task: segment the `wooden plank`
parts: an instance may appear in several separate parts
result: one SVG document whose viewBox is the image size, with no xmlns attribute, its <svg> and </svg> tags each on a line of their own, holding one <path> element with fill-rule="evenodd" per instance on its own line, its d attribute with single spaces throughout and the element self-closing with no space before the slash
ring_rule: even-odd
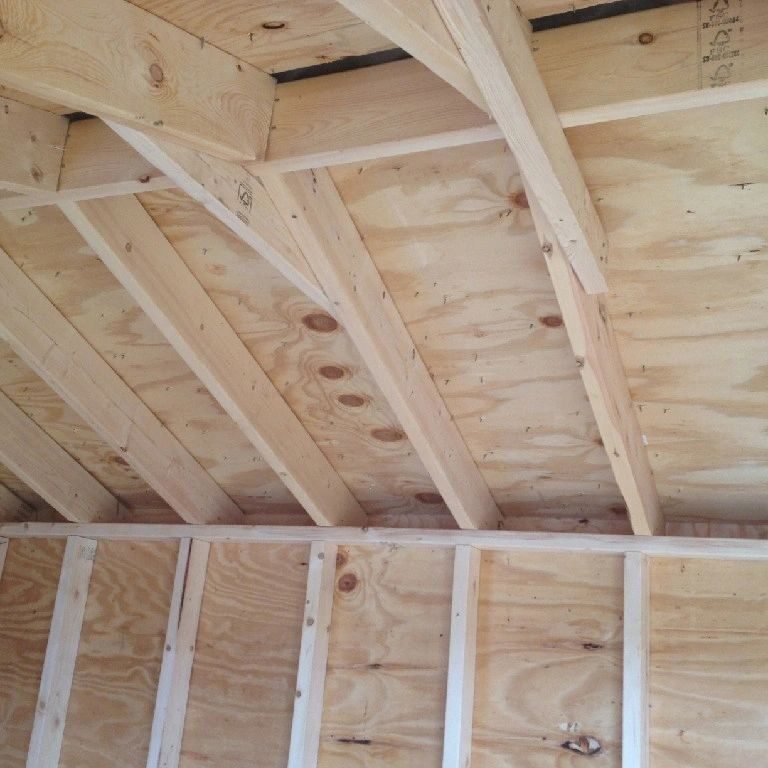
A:
<svg viewBox="0 0 768 768">
<path fill-rule="evenodd" d="M 596 764 L 619 768 L 621 755 L 622 558 L 571 553 L 549 558 L 529 553 L 484 552 L 481 570 L 482 586 L 478 616 L 477 655 L 472 766 L 574 766 Z"/>
<path fill-rule="evenodd" d="M 324 309 L 330 311 L 328 301 L 315 276 L 259 181 L 240 166 L 201 154 L 110 121 L 109 126 L 140 154 L 178 184 L 179 187 L 267 260 L 290 281 Z"/>
<path fill-rule="evenodd" d="M 536 201 L 530 200 L 531 210 L 539 235 L 542 248 L 574 354 L 615 478 L 624 498 L 633 530 L 637 534 L 664 534 L 664 522 L 646 448 L 632 400 L 626 376 L 606 308 L 598 297 L 589 295 L 580 284 L 568 259 L 563 252 Z"/>
<path fill-rule="evenodd" d="M 453 554 L 449 551 L 365 546 L 339 548 L 319 761 L 319 766 L 419 766 L 439 768 L 441 762 L 448 655 Z"/>
<path fill-rule="evenodd" d="M 76 110 L 113 118 L 156 131 L 213 154 L 243 160 L 263 156 L 272 107 L 274 84 L 270 76 L 210 45 L 201 44 L 201 39 L 123 0 L 80 0 L 62 5 L 54 0 L 3 0 L 2 15 L 5 33 L 0 41 L 0 81 L 9 86 L 52 101 L 61 101 Z M 35 57 L 28 56 L 31 48 L 35 49 Z"/>
<path fill-rule="evenodd" d="M 624 621 L 622 727 L 622 768 L 650 768 L 649 709 L 649 656 L 650 634 L 650 579 L 648 558 L 643 553 L 627 552 L 624 562 Z"/>
<path fill-rule="evenodd" d="M 266 545 L 253 545 L 247 542 L 220 542 L 211 547 L 194 666 L 191 679 L 181 762 L 182 768 L 208 768 L 215 765 L 246 766 L 253 768 L 285 768 L 288 758 L 297 669 L 301 641 L 303 612 L 305 606 L 309 543 Z"/>
<path fill-rule="evenodd" d="M 174 557 L 179 547 L 179 542 L 116 542 L 104 541 L 99 543 L 90 583 L 74 671 L 58 768 L 101 768 L 120 765 L 124 768 L 144 768 L 150 736 L 155 690 L 160 672 L 165 628 L 174 572 Z"/>
<path fill-rule="evenodd" d="M 720 562 L 673 558 L 659 558 L 651 561 L 651 584 L 650 715 L 651 765 L 673 768 L 719 768 L 725 765 L 742 768 L 761 765 L 765 758 L 765 725 L 768 720 L 768 600 L 768 565 L 764 562 Z"/>
<path fill-rule="evenodd" d="M 7 553 L 8 540 L 3 538 L 4 539 L 0 539 L 0 581 L 2 578 L 2 574 L 4 566 Z"/>
<path fill-rule="evenodd" d="M 182 518 L 190 522 L 237 522 L 243 519 L 239 509 L 173 435 L 11 259 L 0 248 L 0 332 L 17 354 L 121 456 L 139 473 Z"/>
<path fill-rule="evenodd" d="M 24 768 L 35 714 L 38 692 L 66 540 L 17 540 L 9 540 L 4 568 L 0 582 L 0 724 L 0 763 L 5 768 Z"/>
<path fill-rule="evenodd" d="M 0 96 L 0 188 L 20 193 L 55 191 L 57 187 L 68 122 L 66 118 L 46 112 Z"/>
<path fill-rule="evenodd" d="M 157 765 L 160 768 L 177 768 L 180 757 L 191 675 L 194 659 L 198 626 L 205 584 L 207 566 L 210 549 L 210 543 L 194 539 L 191 545 L 178 629 L 176 651 L 174 655 L 172 676 L 167 704 Z"/>
<path fill-rule="evenodd" d="M 158 768 L 161 745 L 172 688 L 173 673 L 178 645 L 178 633 L 191 544 L 191 539 L 181 539 L 179 546 L 169 609 L 162 662 L 156 690 L 155 704 L 146 763 L 146 768 Z"/>
<path fill-rule="evenodd" d="M 70 693 L 93 564 L 97 546 L 97 541 L 72 536 L 67 541 L 50 629 L 47 648 L 40 683 L 37 708 L 27 756 L 27 768 L 57 768 L 65 725 Z"/>
<path fill-rule="evenodd" d="M 314 520 L 320 524 L 362 523 L 365 518 L 360 506 L 266 375 L 138 201 L 129 197 L 63 204 L 62 209 L 86 240 L 238 425 Z"/>
<path fill-rule="evenodd" d="M 121 513 L 117 499 L 84 469 L 6 396 L 0 392 L 0 458 L 8 467 L 68 520 L 84 522 L 115 520 L 120 519 Z"/>
<path fill-rule="evenodd" d="M 288 768 L 317 768 L 322 719 L 328 648 L 334 597 L 337 548 L 335 544 L 313 543 L 310 549 L 306 596 L 292 721 Z"/>
<path fill-rule="evenodd" d="M 461 527 L 498 527 L 500 512 L 433 382 L 356 228 L 327 171 L 318 170 L 282 177 L 270 176 L 263 179 L 266 188 L 310 262 L 338 317 L 347 329 L 365 362 L 381 388 L 448 507 Z"/>
<path fill-rule="evenodd" d="M 469 768 L 471 760 L 473 711 L 474 707 L 478 599 L 480 588 L 480 574 L 481 552 L 476 548 L 459 545 L 455 548 L 451 612 L 451 622 L 442 767 L 447 768 Z"/>
<path fill-rule="evenodd" d="M 5 521 L 15 520 L 19 521 L 33 519 L 34 511 L 31 506 L 24 501 L 4 485 L 0 483 L 0 513 Z"/>
<path fill-rule="evenodd" d="M 768 541 L 755 539 L 656 537 L 628 535 L 502 531 L 402 529 L 392 528 L 365 528 L 277 526 L 235 526 L 162 525 L 109 523 L 76 524 L 68 523 L 27 522 L 0 524 L 0 536 L 10 538 L 55 538 L 78 535 L 99 539 L 122 540 L 160 540 L 193 537 L 212 542 L 240 542 L 298 544 L 319 541 L 350 545 L 386 545 L 392 547 L 412 546 L 449 549 L 459 544 L 495 551 L 520 552 L 576 552 L 598 554 L 623 554 L 629 551 L 641 552 L 651 557 L 698 557 L 731 560 L 768 560 Z"/>
</svg>

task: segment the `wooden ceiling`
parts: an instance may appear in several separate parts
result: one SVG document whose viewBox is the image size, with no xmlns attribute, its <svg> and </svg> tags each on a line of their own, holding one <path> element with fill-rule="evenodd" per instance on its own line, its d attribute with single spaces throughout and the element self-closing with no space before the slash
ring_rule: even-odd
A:
<svg viewBox="0 0 768 768">
<path fill-rule="evenodd" d="M 608 238 L 606 320 L 612 327 L 664 520 L 767 523 L 768 435 L 766 400 L 768 197 L 767 11 L 757 0 L 741 0 L 740 57 L 725 88 L 696 91 L 696 78 L 710 75 L 696 40 L 701 11 L 694 2 L 546 31 L 532 37 L 534 54 Z M 248 166 L 270 186 L 267 170 L 291 170 L 298 154 L 337 153 L 341 161 L 324 163 L 427 372 L 454 428 L 508 529 L 630 533 L 625 494 L 617 483 L 569 338 L 568 318 L 548 271 L 518 163 L 493 122 L 414 60 L 280 85 L 265 159 Z M 349 325 L 311 298 L 216 215 L 215 200 L 204 205 L 154 170 L 96 118 L 69 124 L 66 152 L 79 158 L 76 172 L 66 153 L 58 189 L 98 183 L 67 179 L 66 174 L 152 179 L 138 201 L 245 347 L 373 526 L 455 527 L 442 481 L 398 404 Z M 56 205 L 24 205 L 10 186 L 0 200 L 0 245 L 9 259 L 129 389 L 242 513 L 242 523 L 307 524 L 312 520 L 274 468 L 168 335 Z M 336 1 L 140 0 L 133 4 L 262 71 L 275 73 L 393 48 L 402 42 L 379 34 Z M 0 391 L 116 499 L 119 520 L 179 522 L 180 518 L 147 475 L 22 360 L 13 342 L 0 342 Z M 0 94 L 61 115 L 84 110 L 70 92 L 20 87 L 0 49 Z M 0 466 L 0 485 L 15 495 L 0 506 L 7 519 L 61 519 L 17 472 Z M 519 5 L 529 19 L 599 4 L 530 0 Z M 611 103 L 623 119 L 593 117 Z M 353 147 L 363 132 L 376 151 Z M 0 162 L 14 147 L 0 139 Z M 682 92 L 685 110 L 668 106 Z"/>
</svg>

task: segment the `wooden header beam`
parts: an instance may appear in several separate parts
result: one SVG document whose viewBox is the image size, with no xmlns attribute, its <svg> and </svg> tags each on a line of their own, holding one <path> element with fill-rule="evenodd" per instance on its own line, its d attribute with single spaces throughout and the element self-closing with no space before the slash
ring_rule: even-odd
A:
<svg viewBox="0 0 768 768">
<path fill-rule="evenodd" d="M 270 76 L 152 14 L 124 0 L 3 0 L 0 10 L 3 32 L 0 38 L 0 84 L 95 115 L 117 119 L 150 130 L 212 154 L 239 160 L 263 158 L 274 97 L 274 81 Z"/>
</svg>

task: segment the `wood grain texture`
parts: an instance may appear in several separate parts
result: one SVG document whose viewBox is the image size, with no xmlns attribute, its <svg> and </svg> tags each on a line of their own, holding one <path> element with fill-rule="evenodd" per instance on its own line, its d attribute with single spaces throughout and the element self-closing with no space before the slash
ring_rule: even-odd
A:
<svg viewBox="0 0 768 768">
<path fill-rule="evenodd" d="M 146 316 L 130 298 L 57 209 L 37 208 L 32 212 L 9 212 L 0 216 L 0 244 L 113 369 L 135 392 L 248 516 L 255 515 L 261 520 L 305 522 L 307 518 L 285 487 Z M 111 488 L 113 482 L 103 477 L 106 485 Z"/>
<path fill-rule="evenodd" d="M 273 100 L 274 82 L 268 75 L 214 47 L 201 45 L 200 39 L 123 0 L 78 0 L 63 6 L 52 0 L 4 0 L 1 9 L 5 33 L 0 40 L 0 79 L 5 84 L 42 98 L 66 103 L 72 110 L 110 117 L 144 128 L 149 128 L 211 153 L 235 159 L 254 159 L 263 155 Z M 29 56 L 30 46 L 34 47 L 35 56 Z"/>
<path fill-rule="evenodd" d="M 16 476 L 4 465 L 0 462 L 0 484 L 17 498 L 26 509 L 30 510 L 28 520 L 37 520 L 43 522 L 63 521 L 62 517 L 46 502 L 25 483 Z M 3 522 L 11 522 L 4 518 Z"/>
<path fill-rule="evenodd" d="M 763 100 L 568 131 L 608 231 L 613 251 L 607 274 L 613 290 L 606 303 L 614 326 L 664 511 L 669 518 L 731 520 L 735 522 L 765 521 L 764 483 L 768 457 L 767 421 L 763 407 L 765 371 L 762 351 L 768 339 L 764 310 L 768 293 L 768 230 L 764 213 L 768 200 L 768 140 L 765 130 L 765 105 Z"/>
<path fill-rule="evenodd" d="M 765 693 L 768 682 L 768 568 L 765 563 L 699 561 L 671 558 L 654 560 L 651 569 L 652 608 L 651 617 L 651 757 L 653 765 L 713 768 L 727 764 L 736 768 L 746 768 L 759 764 L 765 756 L 765 726 L 768 721 L 768 702 Z"/>
<path fill-rule="evenodd" d="M 71 692 L 60 762 L 61 768 L 92 768 L 115 765 L 137 768 L 145 766 L 154 702 L 154 697 L 162 656 L 166 622 L 174 571 L 177 542 L 101 542 L 94 565 Z"/>
<path fill-rule="evenodd" d="M 588 759 L 563 745 L 570 741 L 580 744 L 592 737 L 600 746 L 600 753 L 592 759 L 601 766 L 617 768 L 621 765 L 622 616 L 622 557 L 567 554 L 546 560 L 528 553 L 483 553 L 478 628 L 472 767 L 477 768 L 578 766 Z"/>
<path fill-rule="evenodd" d="M 212 545 L 197 640 L 180 768 L 204 768 L 213 764 L 225 764 L 234 768 L 278 768 L 287 762 L 306 586 L 308 545 L 261 546 L 233 543 L 221 543 Z"/>
<path fill-rule="evenodd" d="M 342 765 L 354 768 L 417 764 L 439 768 L 442 759 L 443 723 L 448 657 L 453 552 L 428 549 L 415 550 L 397 547 L 341 547 L 339 551 L 334 608 L 326 682 L 325 706 L 319 762 L 320 768 Z"/>
<path fill-rule="evenodd" d="M 576 520 L 621 519 L 625 513 L 569 346 L 561 316 L 533 228 L 521 180 L 511 154 L 500 141 L 461 149 L 446 150 L 333 169 L 332 175 L 392 297 L 454 420 L 506 518 L 506 526 L 515 528 L 515 516 L 572 517 Z"/>
<path fill-rule="evenodd" d="M 10 540 L 0 583 L 0 760 L 5 768 L 25 768 L 28 748 L 37 702 L 38 691 L 65 544 L 64 540 L 42 540 L 37 541 L 25 540 Z"/>
</svg>

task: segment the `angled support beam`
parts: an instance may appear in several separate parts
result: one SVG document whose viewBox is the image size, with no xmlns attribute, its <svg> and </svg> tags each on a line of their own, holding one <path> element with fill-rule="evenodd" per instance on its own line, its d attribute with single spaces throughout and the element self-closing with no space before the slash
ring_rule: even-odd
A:
<svg viewBox="0 0 768 768">
<path fill-rule="evenodd" d="M 473 711 L 475 678 L 477 622 L 481 556 L 481 551 L 471 546 L 457 545 L 455 549 L 451 611 L 451 620 L 442 768 L 468 768 L 471 758 Z"/>
<path fill-rule="evenodd" d="M 46 192 L 53 192 L 57 189 L 68 122 L 66 118 L 0 96 L 0 189 L 23 194 Z"/>
<path fill-rule="evenodd" d="M 327 311 L 331 311 L 328 301 L 313 272 L 278 213 L 274 208 L 259 180 L 238 165 L 198 153 L 170 142 L 151 137 L 131 128 L 109 121 L 108 125 L 126 142 L 239 237 L 267 260 L 306 295 Z"/>
<path fill-rule="evenodd" d="M 27 768 L 58 768 L 70 693 L 93 565 L 96 554 L 97 541 L 76 537 L 71 537 L 67 539 L 42 672 L 37 704 L 26 764 Z"/>
<path fill-rule="evenodd" d="M 333 467 L 208 295 L 137 199 L 131 196 L 64 204 L 60 207 L 74 226 L 249 439 L 314 520 L 321 525 L 366 524 L 364 513 Z"/>
<path fill-rule="evenodd" d="M 191 675 L 194 659 L 197 634 L 204 592 L 210 547 L 210 543 L 194 539 L 189 547 L 189 539 L 181 542 L 170 612 L 168 630 L 174 635 L 171 651 L 164 654 L 161 670 L 147 768 L 177 768 L 181 751 Z M 183 586 L 179 590 L 179 581 Z"/>
<path fill-rule="evenodd" d="M 5 252 L 0 249 L 0 334 L 17 354 L 115 450 L 186 521 L 195 523 L 242 522 L 242 512 L 174 436 L 12 260 Z"/>
<path fill-rule="evenodd" d="M 121 517 L 118 500 L 6 396 L 0 392 L 0 460 L 13 472 L 68 520 L 75 522 L 103 522 L 117 520 Z"/>
<path fill-rule="evenodd" d="M 650 768 L 649 705 L 649 654 L 650 632 L 650 581 L 648 556 L 637 552 L 627 552 L 625 556 L 624 579 L 624 615 L 622 737 L 622 768 Z"/>
<path fill-rule="evenodd" d="M 272 77 L 248 64 L 124 0 L 2 0 L 2 24 L 4 33 L 0 39 L 0 84 L 92 114 L 119 119 L 219 156 L 242 160 L 262 157 L 267 139 L 275 85 Z"/>
<path fill-rule="evenodd" d="M 615 479 L 626 504 L 633 532 L 644 535 L 664 535 L 664 522 L 644 440 L 632 401 L 625 372 L 607 312 L 597 296 L 588 295 L 582 287 L 535 200 L 529 198 L 531 212 L 538 231 L 542 249 L 572 348 Z"/>
<path fill-rule="evenodd" d="M 303 621 L 288 761 L 287 768 L 313 768 L 317 766 L 329 640 L 333 606 L 337 548 L 337 544 L 313 542 L 310 548 L 305 607 Z"/>
<path fill-rule="evenodd" d="M 19 521 L 30 520 L 34 514 L 34 510 L 26 503 L 4 485 L 0 483 L 0 515 L 5 521 L 14 520 Z"/>
<path fill-rule="evenodd" d="M 497 528 L 500 523 L 500 512 L 429 373 L 345 205 L 326 169 L 280 176 L 265 176 L 262 180 L 274 203 L 280 211 L 328 296 L 336 316 L 343 324 L 396 415 L 459 526 L 466 528 Z"/>
</svg>

